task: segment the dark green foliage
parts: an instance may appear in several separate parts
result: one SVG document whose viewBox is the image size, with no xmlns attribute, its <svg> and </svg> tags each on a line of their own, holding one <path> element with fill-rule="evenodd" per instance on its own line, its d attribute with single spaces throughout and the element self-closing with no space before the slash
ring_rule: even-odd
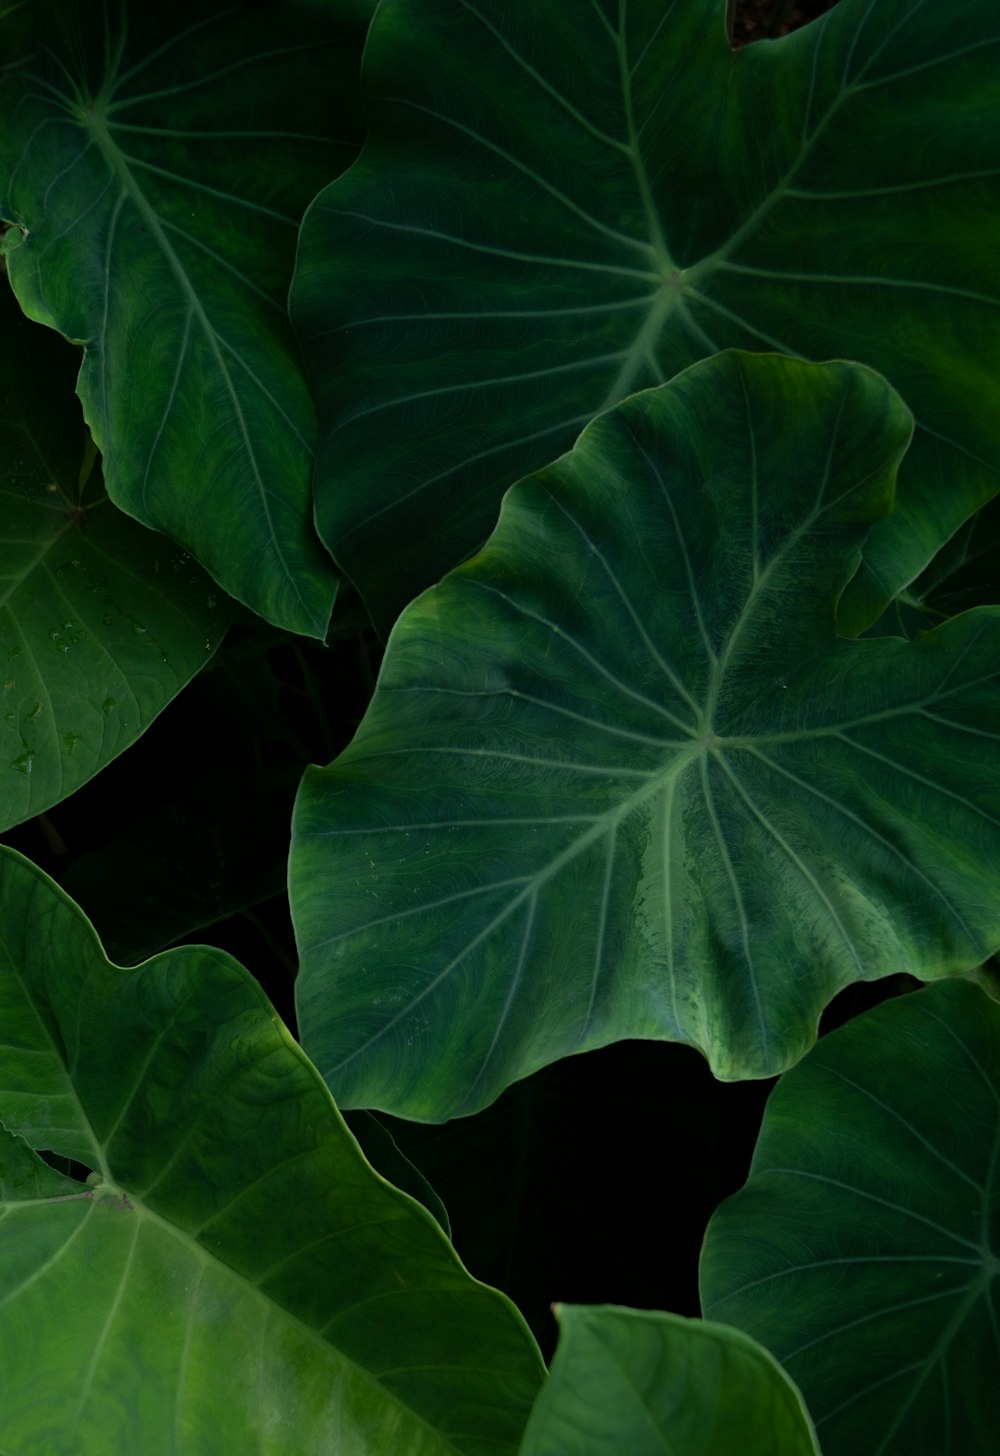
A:
<svg viewBox="0 0 1000 1456">
<path fill-rule="evenodd" d="M 0 0 L 0 1270 L 0 1446 L 5 1456 L 334 1456 L 817 1456 L 989 1456 L 997 1439 L 1000 897 L 1000 444 L 996 372 L 1000 229 L 1000 34 L 991 0 L 541 0 L 211 0 L 150 8 L 133 0 Z"/>
</svg>

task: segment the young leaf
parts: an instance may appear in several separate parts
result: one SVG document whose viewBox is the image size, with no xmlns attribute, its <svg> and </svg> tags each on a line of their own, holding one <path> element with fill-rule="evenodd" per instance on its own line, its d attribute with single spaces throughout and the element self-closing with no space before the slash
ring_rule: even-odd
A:
<svg viewBox="0 0 1000 1456">
<path fill-rule="evenodd" d="M 200 947 L 167 952 L 128 972 L 108 963 L 88 923 L 51 881 L 13 852 L 0 850 L 0 1118 L 17 1140 L 0 1143 L 0 1387 L 4 1451 L 64 1453 L 274 1453 L 345 1450 L 375 1456 L 395 1451 L 434 1456 L 514 1452 L 542 1373 L 534 1344 L 510 1303 L 468 1276 L 429 1213 L 371 1172 L 319 1079 L 246 971 L 223 953 Z M 31 1158 L 27 1145 L 76 1159 L 94 1171 L 85 1184 L 65 1179 Z"/>
<path fill-rule="evenodd" d="M 1000 1423 L 1000 1386 L 995 1378 L 1000 1347 L 1000 1228 L 996 1188 L 1000 1142 L 1000 1008 L 969 983 L 949 982 L 883 1004 L 824 1039 L 778 1085 L 770 1098 L 747 1185 L 718 1209 L 709 1226 L 700 1270 L 705 1313 L 743 1328 L 770 1349 L 797 1383 L 809 1404 L 826 1455 L 928 1456 L 992 1451 Z"/>
<path fill-rule="evenodd" d="M 371 29 L 363 82 L 370 133 L 360 162 L 318 196 L 306 217 L 291 304 L 317 389 L 323 438 L 316 491 L 319 532 L 383 621 L 487 537 L 504 487 L 568 448 L 581 426 L 597 412 L 725 347 L 773 350 L 809 358 L 854 357 L 882 371 L 900 391 L 919 423 L 896 513 L 875 530 L 842 620 L 860 631 L 979 504 L 1000 489 L 1000 410 L 981 407 L 995 392 L 1000 151 L 1000 75 L 994 0 L 844 0 L 818 22 L 782 40 L 729 51 L 724 0 L 599 0 L 514 6 L 495 0 L 383 0 Z"/>
<path fill-rule="evenodd" d="M 700 1046 L 720 1078 L 768 1077 L 792 1065 L 812 1043 L 820 1011 L 842 986 L 904 970 L 931 979 L 979 963 L 1000 941 L 1000 609 L 980 608 L 912 641 L 838 639 L 833 610 L 871 524 L 891 509 L 894 472 L 909 436 L 910 416 L 885 381 L 855 364 L 808 365 L 776 356 L 728 353 L 694 366 L 667 386 L 635 396 L 588 427 L 569 456 L 512 489 L 485 551 L 410 606 L 394 629 L 376 695 L 353 743 L 329 768 L 307 770 L 294 816 L 289 888 L 302 961 L 297 993 L 302 1040 L 340 1101 L 433 1121 L 476 1110 L 514 1080 L 555 1058 L 626 1037 L 663 1037 Z"/>
<path fill-rule="evenodd" d="M 300 216 L 311 195 L 352 160 L 360 137 L 355 81 L 364 29 L 358 4 L 312 10 L 293 4 L 187 2 L 166 8 L 88 0 L 55 16 L 49 6 L 34 7 L 34 49 L 0 80 L 0 216 L 17 225 L 6 236 L 11 281 L 26 313 L 86 345 L 78 389 L 88 424 L 104 457 L 108 493 L 121 508 L 187 546 L 229 592 L 272 621 L 321 638 L 335 593 L 334 570 L 313 529 L 310 477 L 315 429 L 314 413 L 285 309 Z"/>
<path fill-rule="evenodd" d="M 65 799 L 133 742 L 185 684 L 210 660 L 229 622 L 229 600 L 177 545 L 131 520 L 112 505 L 102 488 L 100 464 L 89 449 L 73 385 L 80 358 L 61 339 L 24 319 L 5 281 L 0 277 L 0 472 L 2 579 L 0 589 L 0 828 L 7 828 Z"/>
<path fill-rule="evenodd" d="M 730 1456 L 820 1456 L 811 1423 L 799 1391 L 767 1351 L 750 1338 L 729 1327 L 663 1313 L 617 1307 L 556 1306 L 561 1336 L 549 1376 L 539 1395 L 523 1438 L 520 1456 L 651 1456 Z"/>
</svg>

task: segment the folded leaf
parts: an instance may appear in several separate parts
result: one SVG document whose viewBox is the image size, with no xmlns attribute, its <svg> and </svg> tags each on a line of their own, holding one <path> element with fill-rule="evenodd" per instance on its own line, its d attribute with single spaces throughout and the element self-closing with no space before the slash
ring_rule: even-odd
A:
<svg viewBox="0 0 1000 1456">
<path fill-rule="evenodd" d="M 853 632 L 868 623 L 978 505 L 1000 489 L 1000 409 L 996 409 L 997 254 L 1000 238 L 1000 75 L 994 0 L 847 0 L 789 38 L 729 51 L 723 0 L 558 0 L 527 6 L 492 0 L 383 0 L 371 30 L 363 82 L 370 135 L 359 163 L 320 194 L 305 217 L 291 306 L 317 386 L 323 441 L 318 463 L 317 518 L 321 534 L 383 621 L 478 546 L 492 528 L 503 488 L 566 449 L 595 413 L 729 345 L 815 358 L 854 357 L 884 372 L 914 411 L 919 426 L 895 512 L 866 543 L 864 574 L 841 609 Z"/>
<path fill-rule="evenodd" d="M 833 611 L 871 525 L 891 508 L 893 475 L 909 435 L 909 414 L 883 380 L 855 364 L 808 365 L 774 356 L 725 353 L 599 417 L 570 454 L 507 494 L 498 528 L 481 554 L 412 604 L 395 627 L 374 699 L 353 743 L 329 768 L 306 771 L 293 822 L 289 891 L 302 960 L 297 992 L 302 1041 L 340 1101 L 433 1121 L 476 1110 L 514 1080 L 557 1057 L 626 1037 L 667 1038 L 699 1046 L 722 1079 L 771 1076 L 793 1064 L 813 1042 L 820 1011 L 843 985 L 905 970 L 930 979 L 979 963 L 1000 940 L 1000 609 L 982 607 L 914 640 L 837 638 Z"/>
<path fill-rule="evenodd" d="M 996 1377 L 1000 1340 L 1000 1225 L 996 1187 L 1000 1130 L 1000 1008 L 969 983 L 951 982 L 888 1001 L 824 1039 L 772 1092 L 746 1187 L 722 1205 L 709 1224 L 700 1271 L 705 1313 L 740 1327 L 769 1348 L 785 1367 L 809 1403 L 826 1456 L 871 1452 L 884 1456 L 928 1456 L 993 1451 L 1000 1422 L 1000 1389 Z"/>
<path fill-rule="evenodd" d="M 128 972 L 108 963 L 88 923 L 52 882 L 13 852 L 0 850 L 0 1118 L 14 1139 L 0 1131 L 0 1394 L 3 1450 L 12 1456 L 198 1452 L 233 1453 L 350 1452 L 423 1456 L 514 1452 L 542 1371 L 531 1337 L 508 1300 L 470 1279 L 427 1210 L 386 1184 L 364 1160 L 319 1079 L 246 971 L 221 952 L 199 947 L 167 952 Z M 46 1169 L 29 1149 L 50 1149 L 93 1170 L 85 1185 Z"/>
</svg>

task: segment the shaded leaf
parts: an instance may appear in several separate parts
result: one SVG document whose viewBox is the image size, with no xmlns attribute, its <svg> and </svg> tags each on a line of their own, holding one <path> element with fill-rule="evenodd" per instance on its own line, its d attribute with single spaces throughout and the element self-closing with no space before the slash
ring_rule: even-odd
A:
<svg viewBox="0 0 1000 1456">
<path fill-rule="evenodd" d="M 937 556 L 914 586 L 922 605 L 940 616 L 953 615 L 974 605 L 1000 603 L 1000 501 L 994 500 L 976 513 Z"/>
<path fill-rule="evenodd" d="M 340 1101 L 434 1121 L 476 1110 L 512 1081 L 561 1056 L 630 1036 L 686 1041 L 702 1049 L 720 1078 L 766 1077 L 792 1065 L 812 1043 L 820 1011 L 842 986 L 906 970 L 926 980 L 977 964 L 1000 942 L 1000 611 L 982 607 L 916 639 L 842 640 L 834 632 L 834 607 L 870 526 L 891 507 L 894 471 L 909 436 L 909 415 L 883 380 L 854 364 L 805 365 L 775 356 L 729 353 L 694 366 L 666 387 L 635 396 L 588 427 L 569 456 L 512 489 L 485 551 L 410 606 L 392 633 L 378 689 L 354 742 L 330 767 L 307 770 L 294 813 L 289 887 L 302 964 L 296 995 L 302 1040 Z"/>
<path fill-rule="evenodd" d="M 89 0 L 55 16 L 47 5 L 33 7 L 37 50 L 0 80 L 0 215 L 16 225 L 5 238 L 11 279 L 25 312 L 86 346 L 78 387 L 86 418 L 104 458 L 108 492 L 119 506 L 187 546 L 225 588 L 270 620 L 322 638 L 329 618 L 336 576 L 313 530 L 310 480 L 315 418 L 285 308 L 300 215 L 313 193 L 353 159 L 359 139 L 355 78 L 364 30 L 360 6 L 193 3 L 154 8 Z"/>
<path fill-rule="evenodd" d="M 549 1377 L 537 1400 L 521 1445 L 522 1456 L 617 1456 L 626 1450 L 630 1456 L 773 1456 L 820 1456 L 810 1420 L 797 1388 L 763 1347 L 731 1327 L 673 1315 L 611 1306 L 555 1306 L 561 1335 Z"/>
<path fill-rule="evenodd" d="M 80 356 L 50 332 L 28 322 L 0 278 L 0 475 L 2 576 L 0 588 L 0 829 L 43 811 L 68 796 L 135 741 L 180 689 L 209 661 L 230 621 L 229 601 L 193 561 L 172 542 L 125 516 L 108 501 L 72 388 Z"/>
<path fill-rule="evenodd" d="M 541 1373 L 537 1353 L 520 1318 L 506 1299 L 469 1278 L 428 1212 L 372 1174 L 317 1076 L 246 971 L 226 955 L 203 947 L 168 952 L 129 972 L 107 962 L 89 924 L 50 880 L 10 850 L 0 853 L 0 1118 L 29 1145 L 81 1161 L 94 1173 L 67 1198 L 65 1178 L 32 1162 L 37 1186 L 30 1184 L 23 1151 L 0 1207 L 0 1384 L 4 1448 L 13 1452 L 91 1453 L 258 1452 L 473 1453 L 514 1452 Z"/>
<path fill-rule="evenodd" d="M 443 1202 L 420 1170 L 401 1151 L 389 1130 L 372 1114 L 362 1109 L 345 1113 L 345 1120 L 369 1163 L 388 1181 L 409 1194 L 426 1208 L 440 1225 L 446 1236 L 451 1237 L 449 1218 Z"/>
<path fill-rule="evenodd" d="M 995 1379 L 1000 1351 L 1000 1229 L 997 1181 L 1000 1146 L 1000 1008 L 972 985 L 952 981 L 885 1003 L 822 1040 L 771 1094 L 747 1186 L 721 1206 L 709 1224 L 700 1276 L 706 1314 L 739 1326 L 770 1348 L 805 1394 L 827 1456 L 932 1456 L 991 1452 L 1000 1422 L 1000 1387 Z"/>
<path fill-rule="evenodd" d="M 305 217 L 291 306 L 315 380 L 323 435 L 317 489 L 319 532 L 382 620 L 480 545 L 494 524 L 502 489 L 568 448 L 582 425 L 599 411 L 729 345 L 814 358 L 854 357 L 884 372 L 916 414 L 918 427 L 896 513 L 877 528 L 865 549 L 865 570 L 841 609 L 853 633 L 869 623 L 973 510 L 1000 488 L 1000 411 L 981 404 L 995 396 L 1000 85 L 993 0 L 914 4 L 911 0 L 843 0 L 821 20 L 784 39 L 729 51 L 724 0 L 642 0 L 512 6 L 497 0 L 384 0 L 371 28 L 363 84 L 370 135 L 358 164 L 318 196 Z"/>
<path fill-rule="evenodd" d="M 669 1309 L 684 1315 L 698 1314 L 697 1263 L 705 1226 L 721 1198 L 741 1185 L 748 1169 L 767 1083 L 721 1084 L 713 1078 L 703 1058 L 689 1048 L 633 1040 L 556 1062 L 507 1089 L 488 1109 L 438 1126 L 387 1118 L 393 1136 L 446 1202 L 455 1248 L 473 1275 L 506 1292 L 525 1316 L 547 1359 L 553 1353 L 557 1331 L 550 1312 L 554 1300 L 590 1304 L 625 1301 L 637 1307 Z"/>
</svg>

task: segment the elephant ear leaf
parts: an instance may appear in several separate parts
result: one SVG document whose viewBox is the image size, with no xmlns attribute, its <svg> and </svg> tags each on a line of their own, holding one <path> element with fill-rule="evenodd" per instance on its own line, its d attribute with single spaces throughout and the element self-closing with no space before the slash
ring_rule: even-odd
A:
<svg viewBox="0 0 1000 1456">
<path fill-rule="evenodd" d="M 702 1456 L 706 1453 L 740 1452 L 742 1456 L 820 1456 L 811 1422 L 797 1388 L 765 1349 L 743 1333 L 728 1326 L 663 1313 L 610 1306 L 563 1306 L 555 1307 L 561 1335 L 551 1371 L 532 1412 L 518 1456 L 617 1456 L 626 1450 L 630 1456 Z"/>
<path fill-rule="evenodd" d="M 121 509 L 181 542 L 228 592 L 274 623 L 323 638 L 337 586 L 334 569 L 312 526 L 311 474 L 315 436 L 314 411 L 285 306 L 301 215 L 313 194 L 354 159 L 360 140 L 357 82 L 366 6 L 200 3 L 144 6 L 85 0 L 72 6 L 35 5 L 21 23 L 21 64 L 0 72 L 0 216 L 13 225 L 5 238 L 9 276 L 25 313 L 86 347 L 78 387 L 86 419 L 103 457 L 108 494 Z"/>
<path fill-rule="evenodd" d="M 340 1101 L 435 1121 L 475 1110 L 543 1063 L 625 1037 L 666 1038 L 699 1046 L 720 1078 L 768 1077 L 793 1064 L 813 1042 L 820 1011 L 845 984 L 907 970 L 927 980 L 974 966 L 1000 942 L 1000 609 L 980 608 L 915 639 L 844 640 L 835 633 L 834 609 L 871 526 L 892 507 L 894 473 L 910 434 L 910 415 L 886 382 L 862 367 L 729 352 L 693 366 L 669 385 L 634 396 L 590 425 L 570 454 L 512 489 L 486 549 L 408 607 L 393 632 L 375 697 L 353 743 L 329 768 L 307 770 L 294 817 L 289 887 L 302 961 L 297 990 L 302 1039 Z"/>
<path fill-rule="evenodd" d="M 1000 1223 L 997 1184 L 1000 1141 L 1000 1007 L 973 984 L 955 980 L 887 1001 L 821 1041 L 771 1093 L 746 1187 L 722 1204 L 709 1223 L 700 1268 L 705 1313 L 747 1331 L 779 1359 L 807 1398 L 826 1456 L 872 1451 L 892 1456 L 991 1451 L 1000 1425 L 1000 1386 L 996 1378 L 1000 1341 Z"/>
<path fill-rule="evenodd" d="M 191 678 L 209 662 L 231 618 L 231 602 L 181 548 L 117 510 L 105 493 L 99 459 L 83 424 L 73 386 L 80 354 L 54 333 L 25 319 L 4 279 L 0 280 L 0 501 L 0 544 L 4 565 L 0 604 L 0 828 L 7 828 L 64 800 L 132 743 Z"/>
<path fill-rule="evenodd" d="M 534 1342 L 512 1304 L 467 1275 L 433 1217 L 370 1168 L 317 1075 L 246 970 L 221 952 L 185 946 L 126 971 L 107 961 L 89 923 L 53 883 L 13 851 L 0 849 L 0 1333 L 0 1399 L 5 1453 L 211 1452 L 231 1456 L 348 1450 L 366 1456 L 398 1451 L 423 1456 L 514 1455 L 543 1371 Z M 63 1175 L 37 1154 L 89 1168 L 85 1180 Z"/>
<path fill-rule="evenodd" d="M 820 20 L 779 41 L 729 50 L 725 0 L 671 0 L 513 5 L 494 0 L 382 0 L 366 50 L 363 83 L 370 135 L 357 165 L 321 192 L 305 217 L 291 304 L 317 387 L 322 436 L 316 484 L 320 534 L 383 621 L 486 539 L 505 487 L 568 448 L 582 425 L 601 410 L 726 347 L 860 360 L 884 373 L 914 411 L 918 428 L 895 510 L 865 543 L 864 569 L 840 607 L 845 626 L 860 632 L 979 505 L 1000 489 L 1000 411 L 981 406 L 995 395 L 1000 148 L 996 10 L 993 0 L 911 4 L 900 0 L 842 0 Z"/>
</svg>

